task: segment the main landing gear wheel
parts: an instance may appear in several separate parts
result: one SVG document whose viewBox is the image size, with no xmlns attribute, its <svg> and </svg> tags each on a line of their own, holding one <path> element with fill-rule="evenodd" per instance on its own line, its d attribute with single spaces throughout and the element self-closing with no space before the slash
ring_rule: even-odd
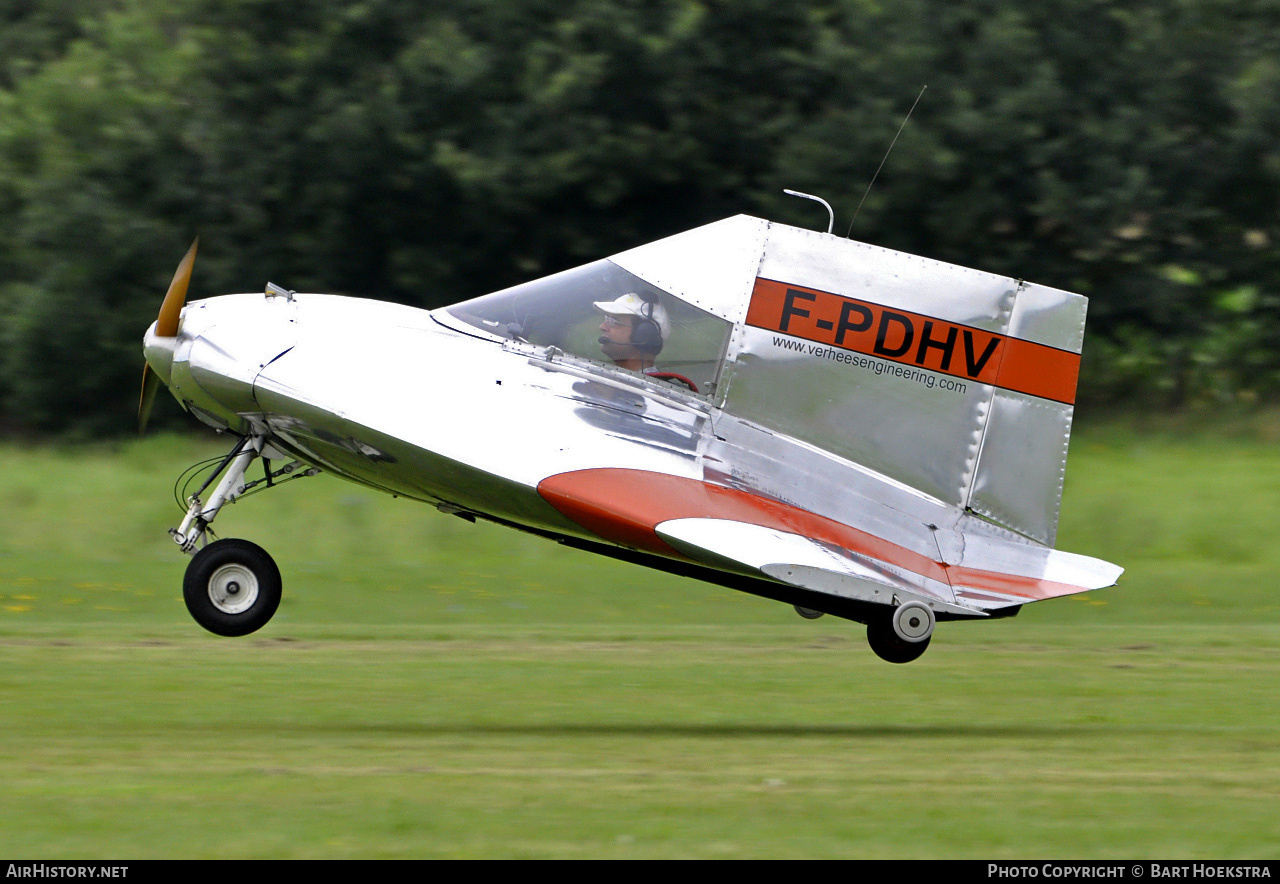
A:
<svg viewBox="0 0 1280 884">
<path fill-rule="evenodd" d="M 241 539 L 223 539 L 211 543 L 196 553 L 187 568 L 184 579 L 184 599 L 191 616 L 205 629 L 222 636 L 242 636 L 258 630 L 270 620 L 278 608 L 282 593 L 282 579 L 278 568 L 272 558 L 256 544 Z"/>
<path fill-rule="evenodd" d="M 919 658 L 928 647 L 936 620 L 932 610 L 926 605 L 919 602 L 908 602 L 897 607 L 891 617 L 885 617 L 869 622 L 867 628 L 868 641 L 872 650 L 883 660 L 893 663 L 907 663 Z"/>
</svg>

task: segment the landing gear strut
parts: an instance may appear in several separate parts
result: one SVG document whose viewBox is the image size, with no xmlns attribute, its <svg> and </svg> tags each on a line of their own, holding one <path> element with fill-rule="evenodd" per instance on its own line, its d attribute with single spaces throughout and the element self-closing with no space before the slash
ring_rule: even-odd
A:
<svg viewBox="0 0 1280 884">
<path fill-rule="evenodd" d="M 200 489 L 187 499 L 188 507 L 183 523 L 169 532 L 182 551 L 193 556 L 184 576 L 183 591 L 185 603 L 195 621 L 211 632 L 225 636 L 242 636 L 258 630 L 272 618 L 281 600 L 282 582 L 280 571 L 271 557 L 260 546 L 238 538 L 208 541 L 209 527 L 223 506 L 263 483 L 269 488 L 283 477 L 296 478 L 316 474 L 320 471 L 295 460 L 273 472 L 269 455 L 274 453 L 262 435 L 240 438 Z M 264 478 L 245 482 L 245 472 L 254 459 L 260 457 L 264 464 Z M 220 474 L 221 479 L 205 504 L 200 497 Z"/>
</svg>

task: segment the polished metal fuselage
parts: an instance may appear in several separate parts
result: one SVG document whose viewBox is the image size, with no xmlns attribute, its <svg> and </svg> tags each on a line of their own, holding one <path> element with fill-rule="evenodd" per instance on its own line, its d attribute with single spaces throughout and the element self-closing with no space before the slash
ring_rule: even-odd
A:
<svg viewBox="0 0 1280 884">
<path fill-rule="evenodd" d="M 927 384 L 901 370 L 854 370 L 848 360 L 816 355 L 811 341 L 783 347 L 778 330 L 748 320 L 764 279 L 850 299 L 861 297 L 982 334 L 1015 337 L 1078 355 L 1083 336 L 1084 300 L 1074 295 L 741 216 L 614 257 L 630 272 L 734 324 L 715 396 L 709 399 L 634 372 L 568 356 L 554 349 L 483 335 L 440 312 L 332 295 L 241 294 L 198 301 L 187 306 L 177 340 L 146 339 L 148 360 L 183 406 L 212 427 L 261 436 L 305 462 L 363 485 L 555 536 L 618 545 L 553 504 L 539 488 L 552 477 L 611 470 L 670 477 L 741 492 L 844 525 L 889 543 L 903 555 L 962 569 L 1007 572 L 1048 580 L 1093 568 L 1092 560 L 1052 551 L 1073 406 L 991 383 L 948 381 L 946 372 L 911 371 L 940 381 Z M 725 568 L 753 560 L 765 538 L 711 521 L 672 532 L 705 548 L 725 549 Z M 993 609 L 1018 599 L 964 595 L 925 570 L 877 560 L 873 566 L 941 603 Z M 862 598 L 856 561 L 839 580 L 818 565 L 794 565 L 782 581 L 821 593 Z M 947 342 L 940 338 L 921 358 L 935 358 Z M 893 362 L 868 356 L 864 366 Z M 1111 572 L 1095 569 L 1098 586 Z"/>
<path fill-rule="evenodd" d="M 633 373 L 566 362 L 533 347 L 485 340 L 445 327 L 427 311 L 339 296 L 299 294 L 292 301 L 249 294 L 215 298 L 188 305 L 173 361 L 170 389 L 185 406 L 208 424 L 240 434 L 265 434 L 279 447 L 324 470 L 386 492 L 568 534 L 584 533 L 538 497 L 537 484 L 549 475 L 592 467 L 619 466 L 694 477 L 700 475 L 699 454 L 708 436 L 712 406 Z M 256 328 L 256 339 L 244 340 L 237 329 Z"/>
</svg>

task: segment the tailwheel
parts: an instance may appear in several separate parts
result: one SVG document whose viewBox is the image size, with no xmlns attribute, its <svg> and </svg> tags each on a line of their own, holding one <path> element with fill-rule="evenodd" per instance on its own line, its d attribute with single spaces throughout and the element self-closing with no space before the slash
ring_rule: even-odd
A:
<svg viewBox="0 0 1280 884">
<path fill-rule="evenodd" d="M 891 616 L 879 618 L 868 623 L 867 628 L 868 641 L 871 648 L 881 659 L 893 663 L 908 663 L 920 657 L 928 647 L 936 620 L 932 610 L 926 605 L 917 601 L 910 601 L 897 607 Z"/>
<path fill-rule="evenodd" d="M 242 636 L 258 630 L 270 620 L 278 608 L 282 593 L 282 579 L 276 563 L 262 548 L 248 541 L 237 539 L 223 539 L 211 543 L 196 552 L 188 566 L 184 579 L 184 599 L 191 616 L 205 629 L 222 636 Z"/>
</svg>

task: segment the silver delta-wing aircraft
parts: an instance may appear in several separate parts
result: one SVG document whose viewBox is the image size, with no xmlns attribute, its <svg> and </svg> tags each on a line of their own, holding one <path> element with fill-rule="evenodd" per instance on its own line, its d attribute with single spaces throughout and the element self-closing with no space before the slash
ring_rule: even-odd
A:
<svg viewBox="0 0 1280 884">
<path fill-rule="evenodd" d="M 281 574 L 265 551 L 242 539 L 207 540 L 207 529 L 223 506 L 249 490 L 324 471 L 382 491 L 431 503 L 444 513 L 512 526 L 574 547 L 788 603 L 808 619 L 830 614 L 865 624 L 871 648 L 886 661 L 907 662 L 924 653 L 938 621 L 1008 617 L 1026 603 L 1113 585 L 1121 567 L 1054 549 L 1087 304 L 1079 295 L 746 216 L 737 216 L 510 289 L 432 311 L 364 299 L 292 292 L 270 283 L 265 293 L 226 295 L 183 305 L 196 245 L 179 266 L 158 320 L 146 333 L 141 422 L 163 382 L 188 412 L 237 441 L 195 494 L 173 540 L 192 557 L 184 581 L 185 602 L 199 624 L 220 635 L 243 635 L 264 626 L 280 603 Z"/>
</svg>

